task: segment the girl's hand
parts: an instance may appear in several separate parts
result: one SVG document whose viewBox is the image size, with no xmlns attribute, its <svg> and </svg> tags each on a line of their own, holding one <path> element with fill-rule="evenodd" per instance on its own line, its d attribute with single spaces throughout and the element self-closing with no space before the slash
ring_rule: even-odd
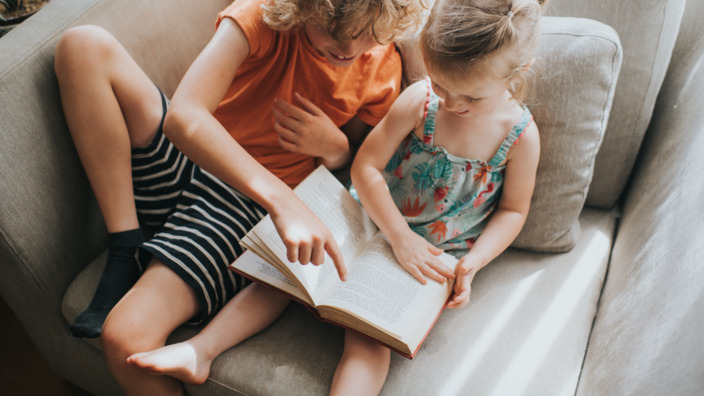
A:
<svg viewBox="0 0 704 396">
<path fill-rule="evenodd" d="M 346 281 L 347 273 L 342 254 L 331 232 L 308 207 L 299 200 L 294 199 L 285 201 L 277 210 L 269 212 L 273 222 L 287 249 L 287 259 L 291 262 L 299 262 L 304 265 L 310 263 L 317 265 L 323 264 L 325 252 L 331 257 L 341 280 Z"/>
<path fill-rule="evenodd" d="M 426 276 L 427 277 L 442 284 L 448 279 L 456 278 L 451 269 L 441 262 L 437 256 L 443 253 L 443 250 L 436 247 L 428 242 L 422 237 L 409 229 L 409 232 L 405 233 L 391 242 L 394 253 L 401 266 L 413 276 L 422 284 L 427 284 Z"/>
<path fill-rule="evenodd" d="M 298 106 L 276 98 L 273 111 L 275 119 L 274 127 L 279 135 L 279 143 L 286 150 L 321 158 L 323 163 L 330 168 L 336 168 L 330 164 L 337 164 L 347 157 L 349 146 L 347 137 L 332 121 L 326 114 L 311 101 L 296 93 L 294 95 Z"/>
<path fill-rule="evenodd" d="M 456 279 L 454 287 L 454 294 L 447 306 L 449 308 L 461 308 L 468 304 L 470 298 L 471 288 L 471 283 L 477 271 L 482 268 L 481 263 L 469 254 L 467 254 L 461 258 L 456 267 Z"/>
</svg>

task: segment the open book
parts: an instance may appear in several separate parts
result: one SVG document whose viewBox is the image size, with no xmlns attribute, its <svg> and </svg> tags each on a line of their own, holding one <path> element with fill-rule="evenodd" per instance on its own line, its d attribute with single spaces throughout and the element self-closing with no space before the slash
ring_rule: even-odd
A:
<svg viewBox="0 0 704 396">
<path fill-rule="evenodd" d="M 325 263 L 319 266 L 290 263 L 286 257 L 286 248 L 268 215 L 247 234 L 241 244 L 248 249 L 229 268 L 254 280 L 279 290 L 305 304 L 323 320 L 371 337 L 407 357 L 413 358 L 447 302 L 452 290 L 453 283 L 447 280 L 444 285 L 429 279 L 424 286 L 404 270 L 396 260 L 390 244 L 367 215 L 362 207 L 327 169 L 321 166 L 293 190 L 312 210 L 331 231 L 342 252 L 348 272 L 348 279 L 345 283 L 340 280 L 331 258 L 326 254 Z M 449 268 L 454 269 L 458 259 L 445 253 L 439 257 Z"/>
</svg>

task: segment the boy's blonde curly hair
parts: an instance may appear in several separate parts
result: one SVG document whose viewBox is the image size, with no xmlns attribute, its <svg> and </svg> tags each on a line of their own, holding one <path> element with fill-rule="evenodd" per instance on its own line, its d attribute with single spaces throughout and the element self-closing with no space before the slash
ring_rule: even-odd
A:
<svg viewBox="0 0 704 396">
<path fill-rule="evenodd" d="M 354 39 L 365 33 L 370 33 L 377 43 L 386 44 L 419 28 L 423 14 L 423 9 L 427 8 L 424 0 L 269 0 L 262 6 L 264 20 L 268 26 L 275 30 L 284 31 L 300 28 L 311 22 L 319 26 L 331 36 L 334 40 L 342 42 Z"/>
</svg>

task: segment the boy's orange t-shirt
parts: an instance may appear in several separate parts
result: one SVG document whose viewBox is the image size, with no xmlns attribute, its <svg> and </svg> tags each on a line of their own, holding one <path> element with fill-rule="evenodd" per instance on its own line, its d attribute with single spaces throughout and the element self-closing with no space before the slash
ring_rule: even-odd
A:
<svg viewBox="0 0 704 396">
<path fill-rule="evenodd" d="M 231 135 L 259 162 L 291 187 L 296 185 L 316 168 L 316 158 L 285 150 L 279 145 L 277 133 L 274 129 L 273 105 L 275 97 L 296 105 L 293 95 L 296 91 L 320 108 L 339 128 L 356 116 L 368 125 L 376 125 L 384 116 L 400 92 L 402 68 L 400 55 L 393 44 L 375 47 L 365 53 L 350 67 L 337 67 L 330 64 L 312 46 L 302 30 L 283 32 L 273 30 L 264 23 L 260 6 L 263 0 L 238 0 L 219 14 L 216 26 L 225 18 L 232 18 L 243 31 L 249 41 L 250 53 L 238 70 L 232 84 L 214 114 Z"/>
</svg>

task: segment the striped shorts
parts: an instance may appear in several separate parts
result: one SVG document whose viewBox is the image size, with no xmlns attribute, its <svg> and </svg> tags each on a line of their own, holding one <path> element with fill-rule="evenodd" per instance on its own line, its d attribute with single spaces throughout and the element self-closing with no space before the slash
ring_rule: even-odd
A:
<svg viewBox="0 0 704 396">
<path fill-rule="evenodd" d="M 149 227 L 156 227 L 157 231 L 151 239 L 140 246 L 170 268 L 195 290 L 200 306 L 200 316 L 192 319 L 189 323 L 207 322 L 240 290 L 248 283 L 247 279 L 230 271 L 227 266 L 243 252 L 239 241 L 266 213 L 262 207 L 244 195 L 197 166 L 178 150 L 165 136 L 160 128 L 149 147 L 132 150 L 132 172 L 136 205 L 140 222 Z M 162 93 L 162 102 L 165 114 L 168 103 Z"/>
</svg>

